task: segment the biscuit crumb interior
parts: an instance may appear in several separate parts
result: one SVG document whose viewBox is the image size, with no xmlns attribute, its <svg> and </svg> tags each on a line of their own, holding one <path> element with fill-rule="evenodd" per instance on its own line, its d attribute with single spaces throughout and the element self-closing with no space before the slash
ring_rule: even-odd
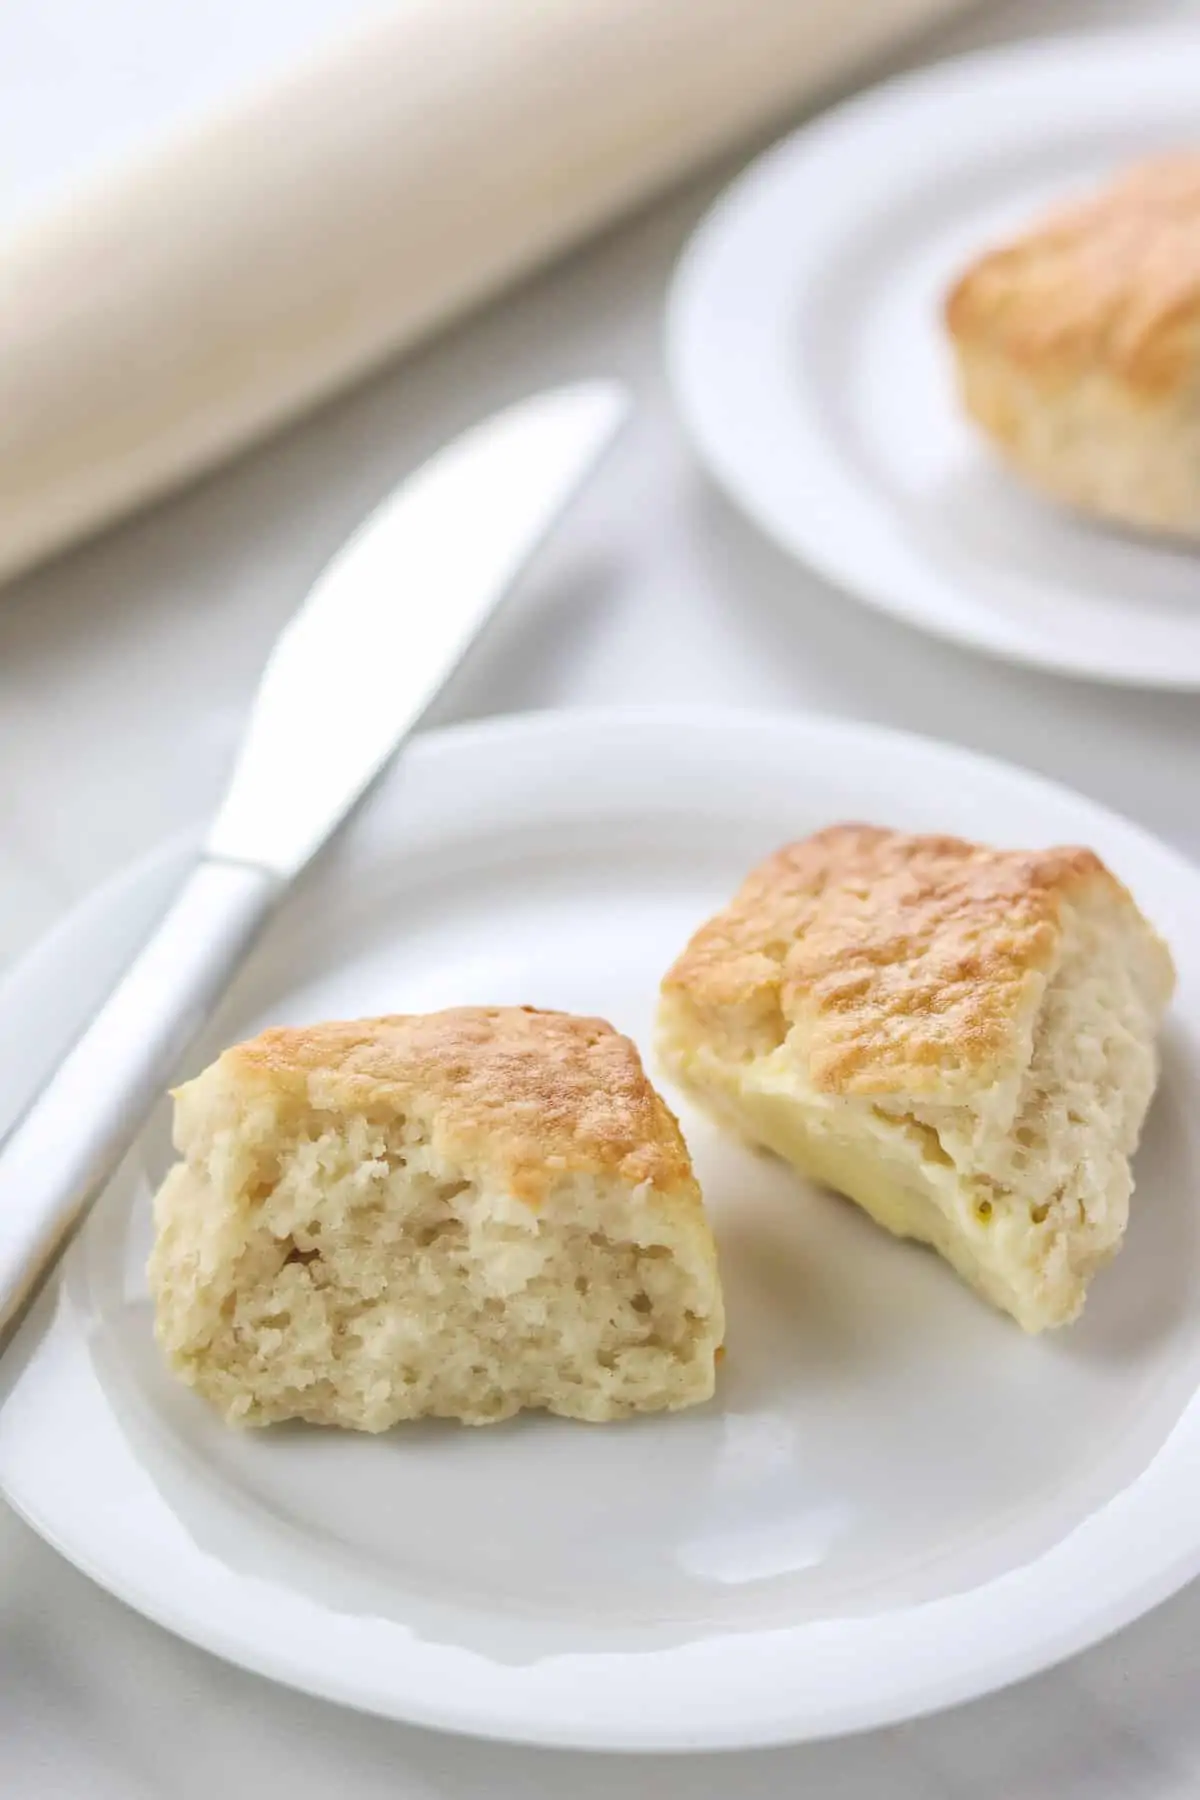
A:
<svg viewBox="0 0 1200 1800">
<path fill-rule="evenodd" d="M 709 1398 L 720 1325 L 715 1272 L 690 1235 L 622 1180 L 596 1173 L 563 1173 L 536 1206 L 438 1152 L 418 1118 L 330 1114 L 273 1092 L 236 1100 L 215 1083 L 202 1129 L 155 1202 L 158 1236 L 151 1265 L 160 1340 L 173 1367 L 235 1423 L 260 1424 L 294 1418 L 379 1432 L 404 1419 L 440 1415 L 482 1425 L 531 1407 L 592 1421 Z"/>
</svg>

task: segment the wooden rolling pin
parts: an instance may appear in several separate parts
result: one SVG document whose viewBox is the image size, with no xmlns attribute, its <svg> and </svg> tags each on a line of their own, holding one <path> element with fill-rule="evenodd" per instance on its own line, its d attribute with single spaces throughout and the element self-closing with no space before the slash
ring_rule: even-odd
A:
<svg viewBox="0 0 1200 1800">
<path fill-rule="evenodd" d="M 0 578 L 208 468 L 770 119 L 900 36 L 962 4 L 962 0 L 408 0 L 308 63 L 14 234 L 0 251 Z"/>
</svg>

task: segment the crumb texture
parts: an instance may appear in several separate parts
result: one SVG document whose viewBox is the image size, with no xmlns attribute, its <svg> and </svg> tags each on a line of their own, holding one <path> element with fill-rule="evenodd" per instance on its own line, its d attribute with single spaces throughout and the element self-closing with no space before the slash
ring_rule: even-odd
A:
<svg viewBox="0 0 1200 1800">
<path fill-rule="evenodd" d="M 663 982 L 659 1052 L 674 1078 L 719 1120 L 862 1204 L 885 1228 L 933 1244 L 981 1293 L 1034 1331 L 1077 1314 L 1091 1276 L 1120 1244 L 1132 1185 L 1129 1163 L 1158 1077 L 1154 1037 L 1174 979 L 1169 954 L 1118 881 L 1086 850 L 1004 853 L 945 838 L 914 837 L 862 827 L 838 827 L 779 853 L 753 872 L 731 905 L 702 928 Z"/>
<path fill-rule="evenodd" d="M 155 1199 L 156 1241 L 150 1265 L 158 1337 L 172 1367 L 234 1422 L 260 1424 L 292 1418 L 378 1431 L 405 1419 L 437 1415 L 482 1424 L 534 1407 L 593 1422 L 709 1398 L 724 1322 L 713 1242 L 677 1123 L 646 1078 L 634 1046 L 602 1022 L 520 1009 L 466 1009 L 275 1032 L 233 1049 L 176 1096 L 176 1137 L 182 1157 Z"/>
</svg>

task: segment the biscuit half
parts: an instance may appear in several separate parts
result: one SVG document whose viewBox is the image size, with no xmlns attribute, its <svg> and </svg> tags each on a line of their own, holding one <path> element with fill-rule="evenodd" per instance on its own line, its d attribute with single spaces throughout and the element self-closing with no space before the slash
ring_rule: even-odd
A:
<svg viewBox="0 0 1200 1800">
<path fill-rule="evenodd" d="M 1086 203 L 1056 213 L 1007 245 L 991 250 L 967 269 L 948 295 L 945 312 L 965 408 L 1014 468 L 1052 496 L 1114 522 L 1192 537 L 1200 535 L 1200 153 L 1179 153 L 1136 167 Z"/>
<path fill-rule="evenodd" d="M 172 1368 L 234 1423 L 261 1424 L 293 1418 L 373 1431 L 428 1414 L 484 1424 L 532 1407 L 592 1422 L 707 1400 L 724 1321 L 713 1240 L 678 1124 L 648 1081 L 634 1045 L 600 1020 L 516 1008 L 472 1009 L 271 1031 L 231 1050 L 176 1094 L 175 1139 L 182 1157 L 155 1199 L 156 1240 L 149 1269 L 158 1338 Z"/>
<path fill-rule="evenodd" d="M 956 840 L 846 824 L 789 846 L 754 870 L 730 905 L 701 927 L 663 982 L 659 1021 L 660 1057 L 673 1078 L 720 1122 L 854 1200 L 891 1232 L 930 1243 L 980 1292 L 1033 1333 L 1076 1316 L 1093 1272 L 1117 1250 L 1127 1221 L 1133 1151 L 1158 1077 L 1154 1037 L 1174 981 L 1170 954 L 1119 883 L 1089 851 L 1000 852 Z"/>
</svg>

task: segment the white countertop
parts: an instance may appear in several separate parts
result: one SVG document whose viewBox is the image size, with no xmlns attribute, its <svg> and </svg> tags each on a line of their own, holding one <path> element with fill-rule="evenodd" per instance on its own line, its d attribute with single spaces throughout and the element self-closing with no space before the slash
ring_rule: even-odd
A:
<svg viewBox="0 0 1200 1800">
<path fill-rule="evenodd" d="M 1193 698 L 1102 690 L 986 663 L 892 625 L 799 571 L 753 534 L 694 467 L 669 410 L 659 351 L 661 298 L 674 256 L 728 168 L 617 231 L 265 449 L 0 595 L 0 966 L 100 879 L 212 804 L 265 648 L 319 565 L 371 502 L 440 442 L 505 400 L 581 373 L 617 373 L 637 397 L 634 426 L 515 596 L 503 624 L 438 707 L 442 721 L 530 707 L 667 700 L 820 710 L 904 726 L 1016 759 L 1089 792 L 1200 856 L 1200 704 Z M 832 1797 L 1171 1800 L 1200 1790 L 1200 1590 L 1189 1591 L 1113 1641 L 1037 1681 L 934 1720 L 843 1743 L 726 1758 L 604 1759 L 486 1747 L 364 1719 L 238 1673 L 143 1622 L 79 1576 L 10 1515 L 0 1512 L 0 1793 L 20 1800 L 209 1800 L 213 1792 L 354 1800 L 557 1800 L 652 1792 L 669 1800 L 769 1800 L 803 1791 Z M 210 0 L 203 35 L 189 9 L 129 0 L 20 0 L 0 15 L 0 212 L 18 210 L 72 174 L 90 153 L 121 154 L 170 118 L 304 46 L 349 12 L 344 0 Z M 939 51 L 1043 29 L 1200 15 L 1200 0 L 1028 0 L 993 7 L 937 42 Z"/>
</svg>

